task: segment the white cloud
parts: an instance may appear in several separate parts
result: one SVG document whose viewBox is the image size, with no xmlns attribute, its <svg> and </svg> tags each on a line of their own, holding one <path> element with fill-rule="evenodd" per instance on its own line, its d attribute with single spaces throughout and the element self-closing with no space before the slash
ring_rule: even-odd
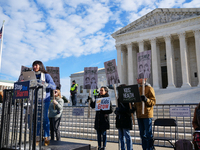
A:
<svg viewBox="0 0 200 150">
<path fill-rule="evenodd" d="M 69 99 L 70 95 L 70 78 L 68 77 L 64 77 L 66 78 L 62 78 L 60 79 L 61 85 L 61 94 L 65 96 L 67 96 L 65 97 Z"/>
<path fill-rule="evenodd" d="M 184 9 L 185 8 L 199 8 L 200 6 L 200 1 L 198 0 L 192 0 L 191 2 L 185 3 L 182 5 Z"/>
</svg>

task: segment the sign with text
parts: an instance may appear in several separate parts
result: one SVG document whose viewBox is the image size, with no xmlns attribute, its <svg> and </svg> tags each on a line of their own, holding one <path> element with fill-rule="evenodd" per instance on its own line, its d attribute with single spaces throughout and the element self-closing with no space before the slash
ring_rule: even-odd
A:
<svg viewBox="0 0 200 150">
<path fill-rule="evenodd" d="M 84 116 L 84 108 L 73 108 L 72 112 L 72 116 Z"/>
<path fill-rule="evenodd" d="M 170 107 L 170 116 L 173 117 L 190 117 L 191 115 L 190 107 Z"/>
<path fill-rule="evenodd" d="M 128 86 L 121 87 L 117 87 L 117 88 L 119 95 L 119 101 L 125 103 L 136 102 L 140 102 L 141 100 L 140 101 L 140 96 L 138 86 L 137 84 Z"/>
<path fill-rule="evenodd" d="M 50 74 L 53 80 L 57 87 L 61 88 L 60 82 L 60 78 L 59 67 L 46 67 L 47 72 Z"/>
<path fill-rule="evenodd" d="M 96 104 L 95 109 L 96 111 L 105 110 L 109 110 L 110 108 L 110 97 L 103 97 L 105 98 L 100 98 L 96 99 Z"/>
<path fill-rule="evenodd" d="M 120 83 L 120 82 L 117 69 L 116 62 L 114 58 L 113 60 L 112 60 L 105 62 L 104 63 L 105 70 L 106 74 L 107 80 L 108 85 L 112 85 L 115 84 Z"/>
<path fill-rule="evenodd" d="M 14 85 L 14 99 L 18 99 L 29 98 L 29 87 L 30 81 L 27 81 L 23 82 L 15 82 Z"/>
<path fill-rule="evenodd" d="M 151 50 L 147 50 L 149 51 L 145 51 L 138 53 L 137 52 L 137 56 L 138 72 L 138 79 L 143 78 L 150 78 L 151 74 Z"/>
<path fill-rule="evenodd" d="M 20 75 L 18 79 L 18 82 L 23 81 L 21 80 L 25 80 L 24 79 L 22 72 L 24 72 L 30 68 L 27 67 L 22 65 L 21 67 L 21 71 Z"/>
<path fill-rule="evenodd" d="M 97 75 L 98 71 L 98 67 L 85 67 L 84 70 L 84 89 L 96 89 L 98 84 L 97 85 L 98 81 L 98 73 Z"/>
</svg>

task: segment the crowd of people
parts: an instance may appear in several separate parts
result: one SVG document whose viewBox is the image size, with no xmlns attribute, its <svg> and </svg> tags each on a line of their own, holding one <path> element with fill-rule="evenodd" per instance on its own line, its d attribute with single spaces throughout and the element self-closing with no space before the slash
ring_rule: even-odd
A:
<svg viewBox="0 0 200 150">
<path fill-rule="evenodd" d="M 144 79 L 137 79 L 141 102 L 130 103 L 126 103 L 119 99 L 119 95 L 118 94 L 117 106 L 115 110 L 113 110 L 111 101 L 110 104 L 110 108 L 107 110 L 102 110 L 96 111 L 94 126 L 95 131 L 96 129 L 97 136 L 98 150 L 105 150 L 106 146 L 107 138 L 107 134 L 106 130 L 110 130 L 109 116 L 113 111 L 116 115 L 116 127 L 118 130 L 121 150 L 133 150 L 133 146 L 131 137 L 130 132 L 133 126 L 133 121 L 131 115 L 136 112 L 137 120 L 139 128 L 141 141 L 142 141 L 142 150 L 154 150 L 153 143 L 152 125 L 153 113 L 153 107 L 156 103 L 155 93 L 153 87 L 147 83 L 146 78 Z M 44 103 L 43 108 L 39 108 L 43 110 L 43 119 L 44 145 L 48 147 L 50 140 L 54 140 L 55 136 L 57 141 L 61 140 L 60 134 L 59 127 L 62 115 L 64 102 L 62 98 L 60 89 L 56 86 L 51 77 L 46 70 L 42 62 L 37 60 L 33 62 L 32 66 L 38 80 L 42 80 L 46 85 L 42 93 L 44 97 L 43 101 Z M 94 109 L 98 98 L 109 97 L 108 87 L 102 86 L 99 92 L 96 88 L 93 93 L 94 95 L 94 101 L 89 95 L 87 101 L 91 103 L 87 104 Z M 200 103 L 195 109 L 194 116 L 192 124 L 195 131 L 200 132 Z M 74 79 L 70 90 L 71 95 L 72 105 L 75 106 L 77 102 L 77 93 L 78 85 Z M 37 130 L 36 135 L 36 145 L 39 145 L 40 139 L 40 125 L 41 111 L 38 111 Z M 194 134 L 193 142 L 195 146 L 195 150 L 200 148 L 200 138 L 199 134 Z M 52 90 L 54 92 L 53 94 L 55 98 L 51 101 L 50 91 Z M 145 103 L 144 108 L 144 113 L 142 113 L 142 103 Z M 126 87 L 125 83 L 118 86 L 121 87 Z M 3 98 L 3 94 L 0 92 L 1 99 Z M 143 83 L 144 85 L 144 94 L 143 91 Z M 40 99 L 38 103 L 41 103 Z"/>
</svg>

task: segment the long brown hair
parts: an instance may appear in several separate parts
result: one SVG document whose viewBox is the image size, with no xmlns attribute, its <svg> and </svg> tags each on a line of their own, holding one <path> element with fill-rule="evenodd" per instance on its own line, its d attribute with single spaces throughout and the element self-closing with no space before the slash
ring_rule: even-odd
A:
<svg viewBox="0 0 200 150">
<path fill-rule="evenodd" d="M 45 68 L 42 62 L 38 60 L 37 60 L 33 62 L 32 66 L 33 68 L 33 66 L 38 64 L 40 66 L 39 71 L 43 72 L 44 73 L 48 73 L 45 69 Z"/>
</svg>

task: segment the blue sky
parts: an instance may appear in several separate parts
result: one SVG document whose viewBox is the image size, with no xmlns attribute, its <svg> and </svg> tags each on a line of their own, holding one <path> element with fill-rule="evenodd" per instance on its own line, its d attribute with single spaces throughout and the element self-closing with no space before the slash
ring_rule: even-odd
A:
<svg viewBox="0 0 200 150">
<path fill-rule="evenodd" d="M 81 71 L 86 67 L 104 67 L 104 62 L 113 59 L 117 59 L 117 53 L 115 47 L 115 41 L 111 36 L 111 34 L 144 15 L 157 8 L 191 8 L 200 7 L 200 0 L 117 0 L 39 0 L 0 0 L 0 24 L 5 19 L 5 25 L 2 56 L 2 65 L 0 75 L 0 79 L 16 81 L 20 73 L 21 65 L 31 67 L 32 62 L 35 60 L 41 60 L 45 66 L 51 66 L 60 67 L 60 73 L 62 89 L 62 95 L 69 97 L 70 80 L 69 76 L 74 73 Z"/>
</svg>

